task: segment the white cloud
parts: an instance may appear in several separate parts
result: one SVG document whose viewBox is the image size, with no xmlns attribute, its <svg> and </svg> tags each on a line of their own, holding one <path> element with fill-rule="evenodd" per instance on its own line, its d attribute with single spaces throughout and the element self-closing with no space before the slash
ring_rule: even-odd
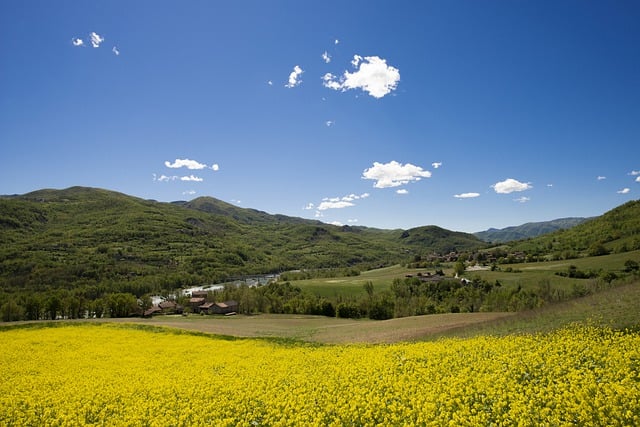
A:
<svg viewBox="0 0 640 427">
<path fill-rule="evenodd" d="M 273 81 L 269 80 L 267 83 L 268 85 L 273 86 Z"/>
<path fill-rule="evenodd" d="M 531 200 L 529 197 L 522 196 L 522 197 L 513 200 L 520 203 L 525 203 Z"/>
<path fill-rule="evenodd" d="M 328 201 L 323 201 L 318 205 L 317 210 L 321 211 L 329 209 L 341 209 L 343 208 L 355 206 L 355 204 L 351 202 L 347 201 L 340 200 L 336 201 L 332 200 L 326 200 Z"/>
<path fill-rule="evenodd" d="M 453 197 L 460 199 L 475 198 L 480 196 L 480 194 L 475 192 L 470 192 L 468 193 L 463 193 L 454 195 Z"/>
<path fill-rule="evenodd" d="M 200 163 L 194 160 L 186 159 L 176 159 L 174 163 L 168 162 L 170 161 L 165 161 L 165 166 L 169 168 L 178 168 L 185 167 L 191 170 L 198 170 L 207 168 L 208 166 L 205 164 Z M 214 165 L 214 167 L 216 166 L 218 165 Z M 213 169 L 216 170 L 218 169 Z"/>
<path fill-rule="evenodd" d="M 329 63 L 331 62 L 331 56 L 329 55 L 327 51 L 324 51 L 323 55 L 322 53 L 322 58 L 324 62 L 328 64 Z"/>
<path fill-rule="evenodd" d="M 104 37 L 101 36 L 94 32 L 91 32 L 90 36 L 90 40 L 92 45 L 94 48 L 98 48 L 103 41 L 104 43 Z"/>
<path fill-rule="evenodd" d="M 357 219 L 348 219 L 347 222 L 350 223 L 357 223 L 360 221 Z"/>
<path fill-rule="evenodd" d="M 355 206 L 354 201 L 364 199 L 369 197 L 371 195 L 369 193 L 365 193 L 357 195 L 352 193 L 348 195 L 340 197 L 324 198 L 317 206 L 313 203 L 307 204 L 303 209 L 307 210 L 311 210 L 316 209 L 316 217 L 321 216 L 320 211 L 331 209 L 340 209 L 348 207 Z"/>
<path fill-rule="evenodd" d="M 606 178 L 606 176 L 598 176 L 597 179 L 598 181 L 605 180 Z"/>
<path fill-rule="evenodd" d="M 73 38 L 72 40 L 72 44 L 75 46 L 81 47 L 79 46 L 84 46 L 84 41 L 82 39 L 78 38 Z"/>
<path fill-rule="evenodd" d="M 514 192 L 518 192 L 528 190 L 532 188 L 532 185 L 529 183 L 523 183 L 518 181 L 514 179 L 509 178 L 505 180 L 497 183 L 492 186 L 496 193 L 503 194 L 508 194 Z"/>
<path fill-rule="evenodd" d="M 400 189 L 396 191 L 397 194 L 404 195 L 409 193 L 409 191 L 405 189 Z"/>
<path fill-rule="evenodd" d="M 337 39 L 335 39 L 334 44 L 336 45 L 340 43 L 341 42 Z"/>
<path fill-rule="evenodd" d="M 331 127 L 335 122 L 330 120 L 327 120 L 325 123 L 327 127 Z"/>
<path fill-rule="evenodd" d="M 188 175 L 190 176 L 184 176 L 180 177 L 180 180 L 183 181 L 202 182 L 203 180 L 204 179 L 193 175 Z"/>
<path fill-rule="evenodd" d="M 400 79 L 400 74 L 398 69 L 392 66 L 386 64 L 386 60 L 375 56 L 362 57 L 356 54 L 350 63 L 358 70 L 352 73 L 345 71 L 343 76 L 338 79 L 329 72 L 323 76 L 324 86 L 331 89 L 344 91 L 359 88 L 376 98 L 381 98 L 395 90 Z"/>
<path fill-rule="evenodd" d="M 196 191 L 194 190 L 187 190 L 189 191 L 185 191 L 181 194 L 186 195 L 192 195 L 196 194 Z"/>
<path fill-rule="evenodd" d="M 301 84 L 302 80 L 299 80 L 300 75 L 304 72 L 301 68 L 300 66 L 296 65 L 293 70 L 290 74 L 289 77 L 288 84 L 284 85 L 286 86 L 284 87 L 291 88 L 295 87 Z"/>
<path fill-rule="evenodd" d="M 436 169 L 437 169 L 442 166 L 442 162 L 433 162 L 432 165 L 433 168 Z"/>
<path fill-rule="evenodd" d="M 154 180 L 154 181 L 165 182 L 174 181 L 179 178 L 176 176 L 168 176 L 163 174 L 158 177 L 157 178 L 156 174 L 153 174 Z"/>
<path fill-rule="evenodd" d="M 382 188 L 397 187 L 413 181 L 418 181 L 422 179 L 431 177 L 431 172 L 424 170 L 420 167 L 408 163 L 404 165 L 396 161 L 392 161 L 385 164 L 374 162 L 373 167 L 367 169 L 363 171 L 362 179 L 376 180 L 374 188 Z"/>
<path fill-rule="evenodd" d="M 323 82 L 323 85 L 328 88 L 336 90 L 340 90 L 342 87 L 340 83 L 336 81 L 335 82 L 336 76 L 330 73 L 326 73 L 322 78 Z"/>
<path fill-rule="evenodd" d="M 616 192 L 619 194 L 626 194 L 630 192 L 630 189 L 628 188 L 624 188 Z"/>
<path fill-rule="evenodd" d="M 217 164 L 213 164 L 211 167 L 212 170 L 214 171 L 218 171 L 219 169 L 219 165 Z"/>
<path fill-rule="evenodd" d="M 636 178 L 635 181 L 635 182 L 639 182 L 640 184 L 640 176 Z"/>
<path fill-rule="evenodd" d="M 120 52 L 116 46 L 113 46 L 112 48 L 112 52 L 117 56 L 121 55 L 120 54 Z"/>
<path fill-rule="evenodd" d="M 628 174 L 634 176 L 640 175 L 640 171 L 633 170 Z"/>
<path fill-rule="evenodd" d="M 329 224 L 336 226 L 340 226 L 338 227 L 345 225 L 339 221 L 334 221 Z"/>
</svg>

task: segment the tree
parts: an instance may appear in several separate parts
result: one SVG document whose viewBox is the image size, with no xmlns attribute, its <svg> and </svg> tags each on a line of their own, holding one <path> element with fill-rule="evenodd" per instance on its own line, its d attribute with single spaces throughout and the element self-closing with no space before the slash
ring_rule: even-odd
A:
<svg viewBox="0 0 640 427">
<path fill-rule="evenodd" d="M 142 296 L 141 296 L 137 302 L 143 315 L 146 311 L 152 307 L 153 307 L 153 303 L 151 298 L 150 295 L 146 294 Z"/>
<path fill-rule="evenodd" d="M 372 299 L 374 294 L 374 287 L 372 282 L 371 281 L 367 281 L 363 286 L 369 297 L 369 299 Z"/>
<path fill-rule="evenodd" d="M 14 300 L 10 300 L 4 304 L 0 308 L 0 313 L 2 317 L 2 320 L 6 322 L 11 321 L 22 320 L 24 311 L 22 307 L 18 305 Z"/>
<path fill-rule="evenodd" d="M 465 265 L 463 261 L 459 260 L 455 263 L 454 267 L 454 271 L 457 277 L 465 273 Z"/>
<path fill-rule="evenodd" d="M 606 255 L 610 252 L 600 243 L 593 243 L 595 244 L 591 245 L 588 251 L 588 255 L 591 256 L 599 256 Z"/>
<path fill-rule="evenodd" d="M 633 260 L 630 259 L 625 261 L 624 266 L 625 266 L 624 271 L 629 273 L 632 272 L 637 272 L 640 270 L 640 266 L 639 263 Z"/>
</svg>

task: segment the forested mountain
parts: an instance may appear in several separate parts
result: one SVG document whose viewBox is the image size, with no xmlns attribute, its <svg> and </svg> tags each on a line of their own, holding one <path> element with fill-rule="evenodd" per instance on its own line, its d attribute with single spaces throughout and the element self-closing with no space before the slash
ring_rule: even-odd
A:
<svg viewBox="0 0 640 427">
<path fill-rule="evenodd" d="M 521 251 L 531 254 L 544 254 L 551 255 L 557 258 L 569 258 L 588 255 L 600 255 L 613 252 L 623 252 L 640 249 L 640 200 L 630 201 L 607 212 L 601 216 L 590 219 L 572 228 L 565 230 L 561 230 L 526 241 L 514 242 L 510 245 L 513 250 Z"/>
<path fill-rule="evenodd" d="M 402 262 L 413 255 L 452 250 L 464 251 L 481 247 L 485 244 L 470 234 L 450 232 L 433 226 L 410 230 L 383 230 L 364 227 L 334 226 L 317 221 L 271 214 L 251 209 L 240 208 L 210 197 L 203 197 L 187 202 L 164 203 L 136 198 L 108 190 L 80 187 L 73 187 L 65 190 L 42 190 L 18 196 L 0 197 L 0 290 L 66 288 L 86 285 L 135 292 L 136 287 L 161 287 L 165 289 L 223 281 L 233 276 L 279 272 L 294 269 L 345 268 L 365 268 Z"/>
<path fill-rule="evenodd" d="M 585 222 L 589 218 L 577 218 L 571 217 L 542 222 L 533 222 L 515 226 L 508 227 L 501 229 L 491 228 L 484 231 L 472 233 L 478 238 L 486 242 L 493 243 L 502 243 L 536 237 L 559 230 L 568 229 Z"/>
</svg>

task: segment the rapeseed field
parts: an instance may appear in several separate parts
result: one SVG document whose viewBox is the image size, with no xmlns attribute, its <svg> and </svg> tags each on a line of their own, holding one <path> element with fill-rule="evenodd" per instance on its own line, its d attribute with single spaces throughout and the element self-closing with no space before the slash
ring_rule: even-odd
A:
<svg viewBox="0 0 640 427">
<path fill-rule="evenodd" d="M 625 426 L 640 425 L 640 334 L 587 326 L 573 326 L 550 334 L 439 340 L 434 342 L 381 345 L 313 345 L 251 339 L 232 340 L 113 325 L 84 325 L 43 328 L 8 329 L 0 332 L 0 426 L 180 426 L 203 425 L 226 426 L 465 426 Z"/>
</svg>

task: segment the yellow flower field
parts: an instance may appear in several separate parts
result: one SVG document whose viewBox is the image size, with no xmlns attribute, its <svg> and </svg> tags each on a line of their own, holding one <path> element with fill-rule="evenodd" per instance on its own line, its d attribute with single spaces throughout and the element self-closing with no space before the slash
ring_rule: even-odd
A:
<svg viewBox="0 0 640 427">
<path fill-rule="evenodd" d="M 47 328 L 11 329 L 0 332 L 2 343 L 0 354 L 0 426 L 72 426 L 79 425 L 138 426 L 237 425 L 302 426 L 445 425 L 563 426 L 640 425 L 640 335 L 592 327 L 573 327 L 546 335 L 448 340 L 426 343 L 360 346 L 320 346 L 253 340 L 230 340 L 112 325 L 82 325 Z"/>
</svg>

